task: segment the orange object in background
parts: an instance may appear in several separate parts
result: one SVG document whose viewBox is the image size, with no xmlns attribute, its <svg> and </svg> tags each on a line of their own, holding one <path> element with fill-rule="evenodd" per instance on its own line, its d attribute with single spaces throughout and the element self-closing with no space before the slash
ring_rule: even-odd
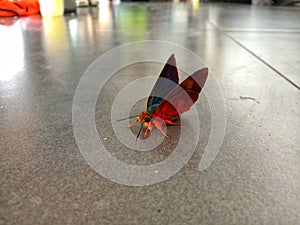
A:
<svg viewBox="0 0 300 225">
<path fill-rule="evenodd" d="M 0 16 L 4 16 L 8 17 L 13 16 L 25 16 L 39 13 L 40 9 L 40 8 L 38 0 L 0 0 Z"/>
</svg>

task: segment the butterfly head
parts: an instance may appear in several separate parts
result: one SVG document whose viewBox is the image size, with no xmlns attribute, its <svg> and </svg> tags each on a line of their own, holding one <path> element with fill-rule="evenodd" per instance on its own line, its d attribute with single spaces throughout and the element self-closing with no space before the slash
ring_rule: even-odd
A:
<svg viewBox="0 0 300 225">
<path fill-rule="evenodd" d="M 141 123 L 145 125 L 149 123 L 151 119 L 151 117 L 148 112 L 144 111 L 139 115 L 138 119 Z"/>
<path fill-rule="evenodd" d="M 150 131 L 150 124 L 151 118 L 148 112 L 144 111 L 137 117 L 137 118 L 134 122 L 129 125 L 128 127 L 130 127 L 137 122 L 140 122 L 141 124 L 141 126 L 136 138 L 136 140 L 137 140 L 142 130 L 143 126 L 147 127 L 146 128 L 146 130 L 144 134 L 144 138 L 146 138 L 148 131 L 149 129 Z"/>
</svg>

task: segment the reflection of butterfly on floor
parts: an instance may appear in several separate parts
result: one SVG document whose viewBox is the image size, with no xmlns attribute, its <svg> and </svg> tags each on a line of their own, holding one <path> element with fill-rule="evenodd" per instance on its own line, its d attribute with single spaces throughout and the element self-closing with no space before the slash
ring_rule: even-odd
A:
<svg viewBox="0 0 300 225">
<path fill-rule="evenodd" d="M 155 127 L 167 138 L 171 138 L 163 129 L 163 124 L 170 125 L 180 126 L 180 114 L 188 111 L 197 100 L 208 76 L 208 68 L 203 68 L 197 71 L 187 78 L 181 83 L 179 85 L 179 80 L 175 57 L 173 53 L 169 58 L 162 71 L 152 90 L 147 102 L 147 110 L 142 112 L 128 127 L 132 127 L 135 123 L 140 122 L 141 126 L 136 138 L 138 138 L 144 126 L 145 130 L 143 137 L 146 138 L 149 132 Z"/>
</svg>

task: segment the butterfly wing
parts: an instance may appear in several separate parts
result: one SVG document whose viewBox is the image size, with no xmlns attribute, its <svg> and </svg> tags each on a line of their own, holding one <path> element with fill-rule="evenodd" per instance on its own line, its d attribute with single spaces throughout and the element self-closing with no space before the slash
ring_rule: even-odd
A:
<svg viewBox="0 0 300 225">
<path fill-rule="evenodd" d="M 179 114 L 183 113 L 189 110 L 192 106 L 197 100 L 202 89 L 206 81 L 208 74 L 208 68 L 204 68 L 197 71 L 187 78 L 179 85 L 178 85 L 168 94 L 157 108 L 153 116 L 154 117 L 159 117 L 163 119 L 167 123 L 172 124 L 172 119 L 173 119 L 179 116 Z"/>
<path fill-rule="evenodd" d="M 157 108 L 165 97 L 167 96 L 170 91 L 174 89 L 179 82 L 178 72 L 176 64 L 176 62 L 174 54 L 172 54 L 169 58 L 162 71 L 159 77 L 160 78 L 166 78 L 164 79 L 158 79 L 155 84 L 148 99 L 147 104 L 147 111 L 152 114 L 156 111 Z"/>
</svg>

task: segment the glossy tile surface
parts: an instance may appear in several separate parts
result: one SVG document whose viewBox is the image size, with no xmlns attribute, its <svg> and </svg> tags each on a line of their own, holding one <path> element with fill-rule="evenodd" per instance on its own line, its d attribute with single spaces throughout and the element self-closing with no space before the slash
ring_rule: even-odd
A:
<svg viewBox="0 0 300 225">
<path fill-rule="evenodd" d="M 295 45 L 294 43 L 300 42 L 300 28 L 297 32 L 278 32 L 268 33 L 270 32 L 263 33 L 251 32 L 241 33 L 233 32 L 228 34 L 248 49 L 271 66 L 297 87 L 300 87 L 300 70 L 298 67 L 300 61 L 299 60 L 300 45 Z"/>
<path fill-rule="evenodd" d="M 1 155 L 0 160 L 0 224 L 295 224 L 299 223 L 300 199 L 300 93 L 299 89 L 281 76 L 265 62 L 299 85 L 299 47 L 298 34 L 300 14 L 298 8 L 261 8 L 242 5 L 210 4 L 198 5 L 177 3 L 126 3 L 99 8 L 80 8 L 77 16 L 68 16 L 42 20 L 39 16 L 17 20 L 1 18 L 0 31 L 0 126 Z M 97 57 L 121 44 L 148 39 L 170 41 L 186 47 L 203 58 L 215 76 L 221 88 L 227 106 L 227 125 L 225 138 L 221 150 L 212 165 L 204 173 L 196 170 L 209 136 L 210 124 L 210 109 L 204 94 L 196 106 L 202 116 L 202 134 L 192 160 L 176 175 L 164 182 L 150 186 L 140 187 L 123 186 L 106 180 L 89 167 L 77 148 L 72 127 L 72 104 L 77 85 L 84 72 Z M 139 77 L 149 74 L 156 76 L 162 65 L 153 63 L 134 65 L 117 72 L 106 86 L 96 107 L 96 121 L 100 136 L 105 137 L 112 154 L 126 162 L 136 164 L 146 164 L 166 158 L 169 153 L 163 150 L 141 154 L 129 152 L 115 138 L 109 121 L 111 105 L 120 88 Z M 286 33 L 276 32 L 274 39 L 281 38 L 286 48 L 270 45 L 274 33 L 268 33 L 272 29 L 281 29 Z M 164 149 L 172 146 L 175 142 L 166 142 Z M 291 30 L 295 31 L 290 36 L 286 32 Z"/>
<path fill-rule="evenodd" d="M 209 20 L 216 25 L 225 30 L 256 30 L 260 31 L 275 30 L 298 30 L 298 32 L 300 28 L 299 19 L 299 7 L 275 7 L 262 7 L 245 5 L 241 5 L 237 7 L 233 6 L 229 4 L 218 4 L 210 6 L 208 10 L 209 14 Z"/>
</svg>

